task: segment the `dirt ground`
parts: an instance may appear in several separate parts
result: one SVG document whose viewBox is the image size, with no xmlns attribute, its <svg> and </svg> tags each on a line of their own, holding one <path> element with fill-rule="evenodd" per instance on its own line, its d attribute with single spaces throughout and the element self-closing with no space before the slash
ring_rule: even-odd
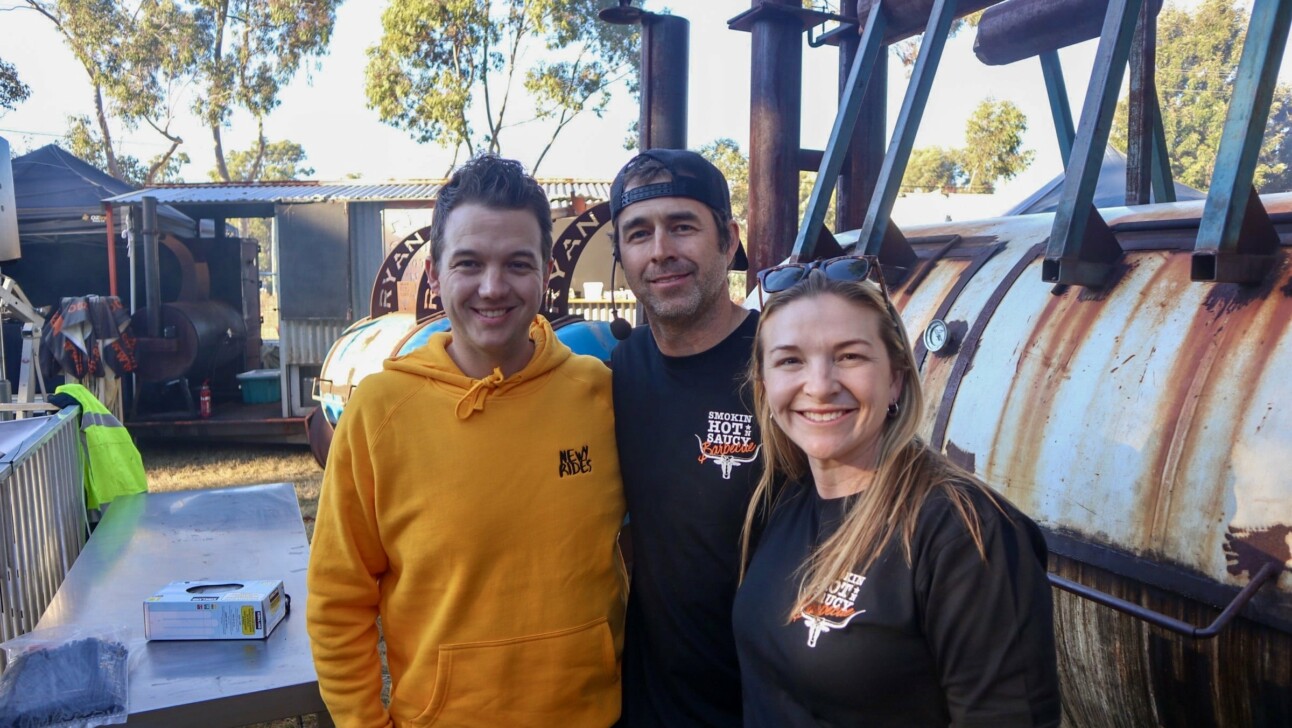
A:
<svg viewBox="0 0 1292 728">
<path fill-rule="evenodd" d="M 299 501 L 307 537 L 312 537 L 323 471 L 314 460 L 308 449 L 302 446 L 248 445 L 206 445 L 165 442 L 142 442 L 139 447 L 144 462 L 150 492 L 162 492 L 230 486 L 288 482 L 294 485 Z M 297 718 L 258 724 L 252 728 L 317 728 L 317 717 L 310 715 Z"/>
</svg>

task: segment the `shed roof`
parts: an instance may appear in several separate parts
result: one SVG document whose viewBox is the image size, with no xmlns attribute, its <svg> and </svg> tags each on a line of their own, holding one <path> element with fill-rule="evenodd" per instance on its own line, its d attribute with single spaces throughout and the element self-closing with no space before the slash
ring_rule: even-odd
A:
<svg viewBox="0 0 1292 728">
<path fill-rule="evenodd" d="M 376 202 L 431 201 L 447 179 L 425 179 L 372 182 L 355 181 L 329 182 L 309 180 L 161 185 L 117 195 L 104 201 L 116 204 L 138 203 L 146 196 L 155 197 L 159 203 L 181 206 L 200 206 L 225 207 L 246 205 L 299 204 L 319 202 Z M 609 198 L 610 181 L 605 180 L 571 179 L 538 179 L 552 203 L 577 196 L 598 202 Z"/>
</svg>

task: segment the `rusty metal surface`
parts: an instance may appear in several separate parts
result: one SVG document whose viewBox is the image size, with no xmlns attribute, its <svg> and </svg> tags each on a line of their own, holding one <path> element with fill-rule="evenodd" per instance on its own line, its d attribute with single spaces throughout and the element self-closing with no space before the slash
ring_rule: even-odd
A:
<svg viewBox="0 0 1292 728">
<path fill-rule="evenodd" d="M 1280 249 L 1278 271 L 1256 287 L 1190 281 L 1190 257 L 1202 201 L 1101 210 L 1127 252 L 1104 291 L 1046 284 L 1039 274 L 1052 214 L 921 226 L 907 231 L 927 268 L 893 294 L 914 343 L 935 314 L 958 328 L 950 353 L 924 355 L 920 368 L 927 401 L 921 428 L 931 443 L 1003 493 L 1046 530 L 1054 573 L 1192 625 L 1208 625 L 1266 563 L 1292 568 L 1292 413 L 1286 408 L 1286 373 L 1292 366 L 1292 247 Z M 1287 571 L 1258 590 L 1236 619 L 1209 641 L 1182 637 L 1068 593 L 1055 592 L 1055 613 L 1066 726 L 1286 726 L 1292 719 L 1292 572 Z M 1288 240 L 1292 195 L 1271 195 L 1263 200 Z M 965 238 L 947 250 L 951 234 Z M 982 249 L 1001 249 L 983 260 Z"/>
<path fill-rule="evenodd" d="M 1142 726 L 1284 726 L 1292 712 L 1292 692 L 1286 689 L 1292 670 L 1292 635 L 1239 618 L 1213 640 L 1185 640 L 1133 618 L 1065 592 L 1054 591 L 1059 656 L 1059 670 L 1064 708 L 1064 725 L 1070 728 L 1138 728 Z M 1051 567 L 1055 573 L 1193 623 L 1205 623 L 1217 616 L 1216 610 L 1174 597 L 1171 593 L 1139 585 L 1120 576 L 1052 554 Z"/>
<path fill-rule="evenodd" d="M 689 20 L 673 15 L 648 13 L 643 15 L 641 22 L 641 107 L 639 119 L 639 149 L 687 149 L 687 100 L 688 96 Z"/>
<path fill-rule="evenodd" d="M 895 297 L 914 341 L 940 307 L 946 320 L 966 324 L 964 345 L 951 356 L 926 356 L 921 373 L 930 405 L 923 421 L 935 447 L 954 447 L 975 461 L 977 472 L 1042 524 L 1144 559 L 1196 573 L 1221 586 L 1239 588 L 1268 560 L 1292 565 L 1292 422 L 1280 373 L 1292 366 L 1292 272 L 1284 250 L 1278 274 L 1256 289 L 1189 281 L 1189 251 L 1178 246 L 1182 233 L 1170 229 L 1196 212 L 1197 202 L 1112 213 L 1112 221 L 1156 219 L 1164 226 L 1162 250 L 1152 248 L 1152 233 L 1141 232 L 1105 292 L 1053 287 L 1040 279 L 1038 249 L 1048 233 L 1050 215 L 929 226 L 911 232 L 921 240 L 955 229 L 968 237 L 993 234 L 1005 248 L 986 262 L 944 308 L 968 262 L 947 254 L 912 292 L 899 291 Z M 1271 621 L 1292 624 L 1292 574 L 1286 573 L 1252 609 Z M 1287 197 L 1267 201 L 1272 208 L 1287 207 Z M 916 244 L 926 254 L 939 243 Z"/>
<path fill-rule="evenodd" d="M 1147 205 L 1151 200 L 1155 125 L 1160 124 L 1155 78 L 1156 60 L 1156 10 L 1150 1 L 1141 6 L 1131 50 L 1128 70 L 1130 90 L 1128 109 L 1128 138 L 1126 184 L 1126 205 Z"/>
<path fill-rule="evenodd" d="M 222 301 L 179 301 L 163 304 L 157 313 L 161 331 L 172 334 L 166 337 L 145 340 L 139 357 L 138 376 L 145 381 L 164 381 L 191 375 L 202 378 L 209 377 L 214 368 L 231 361 L 242 353 L 247 334 L 246 323 L 240 313 Z M 143 321 L 153 313 L 148 309 L 141 309 L 132 317 L 135 326 L 142 327 Z"/>
<path fill-rule="evenodd" d="M 798 187 L 797 151 L 800 146 L 802 67 L 802 42 L 800 25 L 767 17 L 754 23 L 751 30 L 751 55 L 763 61 L 752 65 L 750 92 L 750 148 L 747 252 L 750 272 L 770 267 L 789 256 L 798 226 L 797 192 Z M 789 0 L 770 0 L 764 4 L 800 5 Z"/>
</svg>

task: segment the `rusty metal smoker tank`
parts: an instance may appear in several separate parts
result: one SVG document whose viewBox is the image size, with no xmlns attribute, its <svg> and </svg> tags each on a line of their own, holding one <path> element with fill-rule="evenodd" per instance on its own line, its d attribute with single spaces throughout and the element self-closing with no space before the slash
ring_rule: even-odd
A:
<svg viewBox="0 0 1292 728">
<path fill-rule="evenodd" d="M 1126 252 L 1112 283 L 1101 291 L 1043 283 L 1041 267 L 1052 214 L 942 224 L 905 230 L 920 260 L 893 294 L 915 346 L 927 400 L 922 432 L 931 442 L 1003 493 L 1046 529 L 1054 573 L 1194 625 L 1206 626 L 1265 565 L 1292 566 L 1292 272 L 1286 240 L 1292 232 L 1292 193 L 1263 200 L 1285 241 L 1265 286 L 1190 282 L 1190 260 L 1203 202 L 1102 210 Z M 1292 726 L 1292 571 L 1261 587 L 1236 620 L 1209 640 L 1182 636 L 1060 590 L 1054 590 L 1066 726 Z"/>
</svg>

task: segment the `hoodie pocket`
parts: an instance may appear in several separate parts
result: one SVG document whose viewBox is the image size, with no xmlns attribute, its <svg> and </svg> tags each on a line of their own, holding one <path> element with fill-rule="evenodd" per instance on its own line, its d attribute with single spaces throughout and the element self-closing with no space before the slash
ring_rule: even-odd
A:
<svg viewBox="0 0 1292 728">
<path fill-rule="evenodd" d="M 434 726 L 472 727 L 477 726 L 608 726 L 618 718 L 620 704 L 619 671 L 611 631 L 604 617 L 590 623 L 564 630 L 505 640 L 443 645 L 438 650 L 435 684 L 428 707 L 410 723 L 419 728 Z"/>
</svg>

